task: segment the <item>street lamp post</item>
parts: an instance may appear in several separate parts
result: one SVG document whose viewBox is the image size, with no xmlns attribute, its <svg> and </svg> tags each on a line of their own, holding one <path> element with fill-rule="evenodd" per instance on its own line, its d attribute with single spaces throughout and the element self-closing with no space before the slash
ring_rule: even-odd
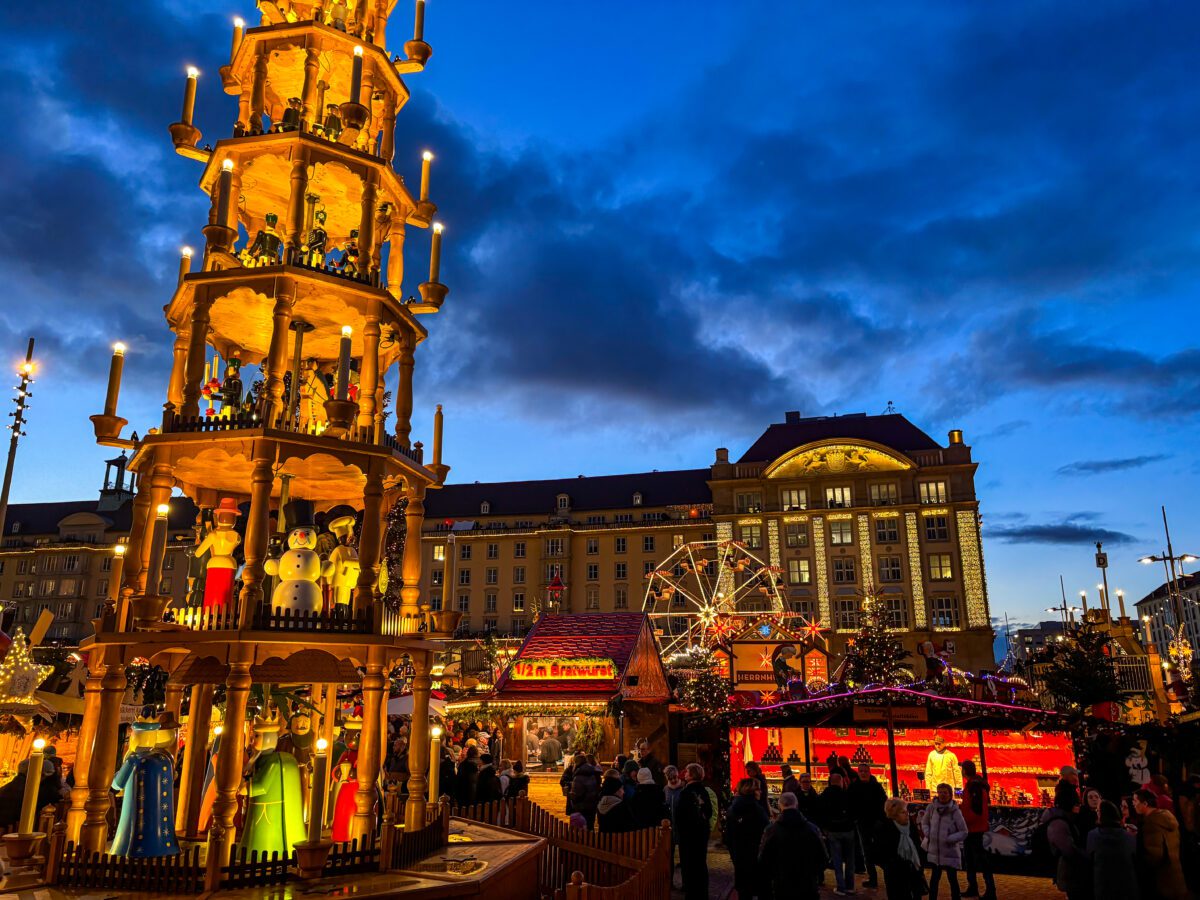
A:
<svg viewBox="0 0 1200 900">
<path fill-rule="evenodd" d="M 25 421 L 24 416 L 28 406 L 27 400 L 31 395 L 28 389 L 33 380 L 34 365 L 33 360 L 34 337 L 30 337 L 28 343 L 26 359 L 19 369 L 20 383 L 16 389 L 18 393 L 15 399 L 16 411 L 8 414 L 15 420 L 9 427 L 12 432 L 2 487 L 0 487 L 0 535 L 4 534 L 12 478 L 19 439 L 26 433 L 22 431 Z"/>
<path fill-rule="evenodd" d="M 1180 590 L 1179 573 L 1183 573 L 1183 564 L 1199 559 L 1195 554 L 1186 553 L 1176 554 L 1171 540 L 1165 506 L 1161 507 L 1167 550 L 1161 554 L 1144 556 L 1138 561 L 1148 565 L 1159 561 L 1163 564 L 1166 577 L 1165 586 L 1175 622 L 1175 634 L 1168 643 L 1168 655 L 1185 681 L 1190 681 L 1192 676 L 1191 668 L 1192 650 L 1191 643 L 1187 637 L 1183 611 L 1183 598 Z M 1179 563 L 1178 572 L 1175 566 Z"/>
</svg>

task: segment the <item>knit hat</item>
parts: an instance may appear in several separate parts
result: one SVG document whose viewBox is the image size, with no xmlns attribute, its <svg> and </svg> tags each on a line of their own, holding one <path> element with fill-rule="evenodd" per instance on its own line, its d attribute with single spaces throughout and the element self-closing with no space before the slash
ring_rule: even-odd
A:
<svg viewBox="0 0 1200 900">
<path fill-rule="evenodd" d="M 637 773 L 637 784 L 642 785 L 647 785 L 654 784 L 654 780 L 653 775 L 648 768 L 640 768 Z"/>
</svg>

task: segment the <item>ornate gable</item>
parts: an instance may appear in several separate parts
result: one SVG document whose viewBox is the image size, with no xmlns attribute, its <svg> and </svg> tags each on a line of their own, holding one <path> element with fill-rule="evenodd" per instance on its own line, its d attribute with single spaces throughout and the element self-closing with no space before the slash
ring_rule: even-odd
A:
<svg viewBox="0 0 1200 900">
<path fill-rule="evenodd" d="M 897 452 L 870 442 L 847 442 L 827 441 L 807 444 L 789 451 L 767 466 L 763 473 L 765 478 L 793 478 L 820 474 L 824 475 L 852 474 L 860 472 L 889 471 L 901 471 L 913 468 L 913 462 Z"/>
</svg>

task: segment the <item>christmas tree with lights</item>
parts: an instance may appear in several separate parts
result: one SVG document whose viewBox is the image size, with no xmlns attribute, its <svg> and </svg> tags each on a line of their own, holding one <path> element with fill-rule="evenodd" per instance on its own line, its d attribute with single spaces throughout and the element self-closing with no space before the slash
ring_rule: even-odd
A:
<svg viewBox="0 0 1200 900">
<path fill-rule="evenodd" d="M 868 590 L 862 597 L 859 629 L 854 639 L 845 663 L 843 676 L 845 681 L 852 686 L 858 687 L 869 684 L 896 684 L 909 678 L 903 663 L 910 655 L 890 629 L 887 606 L 876 590 Z"/>
</svg>

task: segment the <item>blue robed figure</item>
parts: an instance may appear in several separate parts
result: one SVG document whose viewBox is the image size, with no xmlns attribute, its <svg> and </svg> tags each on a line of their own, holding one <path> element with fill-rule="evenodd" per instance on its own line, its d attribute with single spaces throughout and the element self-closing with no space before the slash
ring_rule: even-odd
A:
<svg viewBox="0 0 1200 900">
<path fill-rule="evenodd" d="M 113 778 L 112 788 L 124 794 L 120 816 L 109 852 L 114 855 L 135 858 L 161 857 L 177 855 L 179 851 L 174 829 L 174 759 L 168 748 L 174 743 L 175 728 L 172 715 L 164 714 L 173 721 L 136 722 L 132 726 L 131 751 Z"/>
</svg>

